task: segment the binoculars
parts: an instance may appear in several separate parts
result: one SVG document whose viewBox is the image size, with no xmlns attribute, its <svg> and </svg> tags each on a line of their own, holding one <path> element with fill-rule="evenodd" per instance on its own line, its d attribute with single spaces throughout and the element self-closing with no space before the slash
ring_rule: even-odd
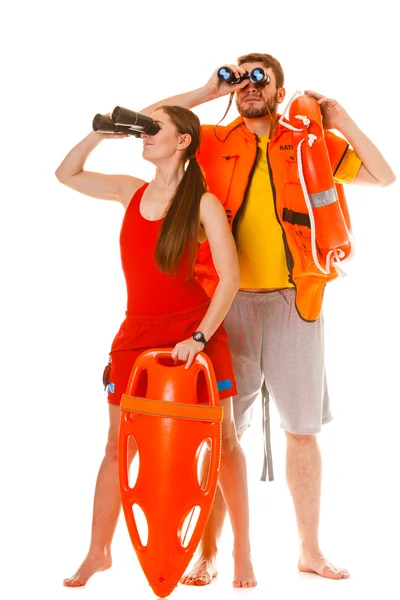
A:
<svg viewBox="0 0 400 600">
<path fill-rule="evenodd" d="M 223 82 L 231 84 L 236 84 L 241 83 L 244 79 L 249 79 L 251 83 L 257 87 L 263 87 L 269 84 L 271 80 L 268 74 L 263 69 L 258 67 L 253 69 L 250 73 L 246 71 L 244 74 L 241 74 L 238 79 L 229 67 L 223 65 L 218 71 L 218 78 Z"/>
<path fill-rule="evenodd" d="M 93 130 L 104 133 L 118 133 L 130 135 L 139 138 L 143 133 L 149 135 L 155 135 L 160 129 L 159 125 L 146 115 L 118 106 L 114 108 L 111 118 L 99 113 L 95 115 L 92 125 Z"/>
</svg>

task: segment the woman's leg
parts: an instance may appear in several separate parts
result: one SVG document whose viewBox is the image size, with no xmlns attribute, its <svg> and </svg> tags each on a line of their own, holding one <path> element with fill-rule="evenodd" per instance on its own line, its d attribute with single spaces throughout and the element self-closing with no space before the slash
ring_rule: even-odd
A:
<svg viewBox="0 0 400 600">
<path fill-rule="evenodd" d="M 234 587 L 253 587 L 257 584 L 252 567 L 249 534 L 249 506 L 246 467 L 246 459 L 237 437 L 234 421 L 232 403 L 232 398 L 220 400 L 223 407 L 224 415 L 222 426 L 222 452 L 219 483 L 228 511 L 234 536 Z"/>
<path fill-rule="evenodd" d="M 96 483 L 94 499 L 91 540 L 88 554 L 74 575 L 63 582 L 65 586 L 74 587 L 85 585 L 95 572 L 107 570 L 112 565 L 111 554 L 111 544 L 120 512 L 121 504 L 118 475 L 118 441 L 120 417 L 120 406 L 109 404 L 109 416 L 110 420 L 107 444 L 104 457 L 100 466 Z M 129 449 L 129 460 L 132 460 L 136 452 L 136 446 L 133 442 Z"/>
</svg>

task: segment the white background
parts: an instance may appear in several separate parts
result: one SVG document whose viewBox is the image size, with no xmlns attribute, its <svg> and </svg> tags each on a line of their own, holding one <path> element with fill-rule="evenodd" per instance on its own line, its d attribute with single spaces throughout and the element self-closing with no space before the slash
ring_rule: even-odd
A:
<svg viewBox="0 0 400 600">
<path fill-rule="evenodd" d="M 113 569 L 93 578 L 84 590 L 64 589 L 62 579 L 73 574 L 86 554 L 90 531 L 93 489 L 107 434 L 107 405 L 100 380 L 111 342 L 124 316 L 126 295 L 120 264 L 118 235 L 123 213 L 121 205 L 87 198 L 59 184 L 53 173 L 67 152 L 90 131 L 94 115 L 121 105 L 137 111 L 156 100 L 203 85 L 216 68 L 252 51 L 271 53 L 279 59 L 286 73 L 287 100 L 298 89 L 313 89 L 338 99 L 384 154 L 399 178 L 398 57 L 400 53 L 395 3 L 336 2 L 232 3 L 171 1 L 160 3 L 82 1 L 52 2 L 24 0 L 2 9 L 1 54 L 1 226 L 1 348 L 2 402 L 1 437 L 2 479 L 1 506 L 2 573 L 0 595 L 8 599 L 32 595 L 51 600 L 83 594 L 87 598 L 155 598 L 140 570 L 122 519 L 116 532 Z M 228 522 L 221 542 L 219 579 L 204 590 L 179 586 L 173 598 L 251 597 L 256 598 L 358 598 L 372 594 L 390 598 L 399 598 L 399 494 L 398 490 L 399 350 L 398 286 L 399 256 L 398 183 L 386 189 L 346 188 L 358 250 L 344 279 L 331 283 L 325 295 L 326 357 L 334 419 L 319 437 L 325 462 L 320 545 L 329 558 L 352 571 L 350 581 L 332 582 L 296 572 L 297 546 L 295 522 L 284 474 L 284 437 L 274 410 L 272 416 L 275 483 L 259 483 L 262 464 L 260 409 L 244 442 L 248 462 L 251 499 L 253 557 L 260 586 L 252 591 L 232 590 L 231 531 Z M 134 138 L 104 142 L 89 159 L 88 168 L 152 178 L 153 166 L 141 160 L 141 143 Z M 195 109 L 203 122 L 217 122 L 225 112 L 227 97 Z M 225 123 L 237 115 L 233 107 Z"/>
</svg>

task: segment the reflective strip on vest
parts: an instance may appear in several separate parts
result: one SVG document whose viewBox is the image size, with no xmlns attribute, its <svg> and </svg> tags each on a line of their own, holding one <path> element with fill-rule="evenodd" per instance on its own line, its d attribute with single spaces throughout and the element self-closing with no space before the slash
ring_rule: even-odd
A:
<svg viewBox="0 0 400 600">
<path fill-rule="evenodd" d="M 329 205 L 337 201 L 338 200 L 335 188 L 328 189 L 330 190 L 309 195 L 310 200 L 313 208 L 317 208 Z"/>
</svg>

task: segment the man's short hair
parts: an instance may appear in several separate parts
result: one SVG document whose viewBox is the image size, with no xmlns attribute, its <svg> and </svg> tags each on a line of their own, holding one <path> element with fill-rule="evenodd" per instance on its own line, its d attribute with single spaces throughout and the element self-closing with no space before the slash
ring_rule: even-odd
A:
<svg viewBox="0 0 400 600">
<path fill-rule="evenodd" d="M 279 61 L 269 54 L 257 53 L 249 53 L 238 58 L 237 62 L 239 66 L 244 63 L 249 62 L 261 62 L 265 68 L 271 68 L 274 74 L 277 88 L 280 88 L 284 86 L 284 74 L 283 70 Z"/>
</svg>

